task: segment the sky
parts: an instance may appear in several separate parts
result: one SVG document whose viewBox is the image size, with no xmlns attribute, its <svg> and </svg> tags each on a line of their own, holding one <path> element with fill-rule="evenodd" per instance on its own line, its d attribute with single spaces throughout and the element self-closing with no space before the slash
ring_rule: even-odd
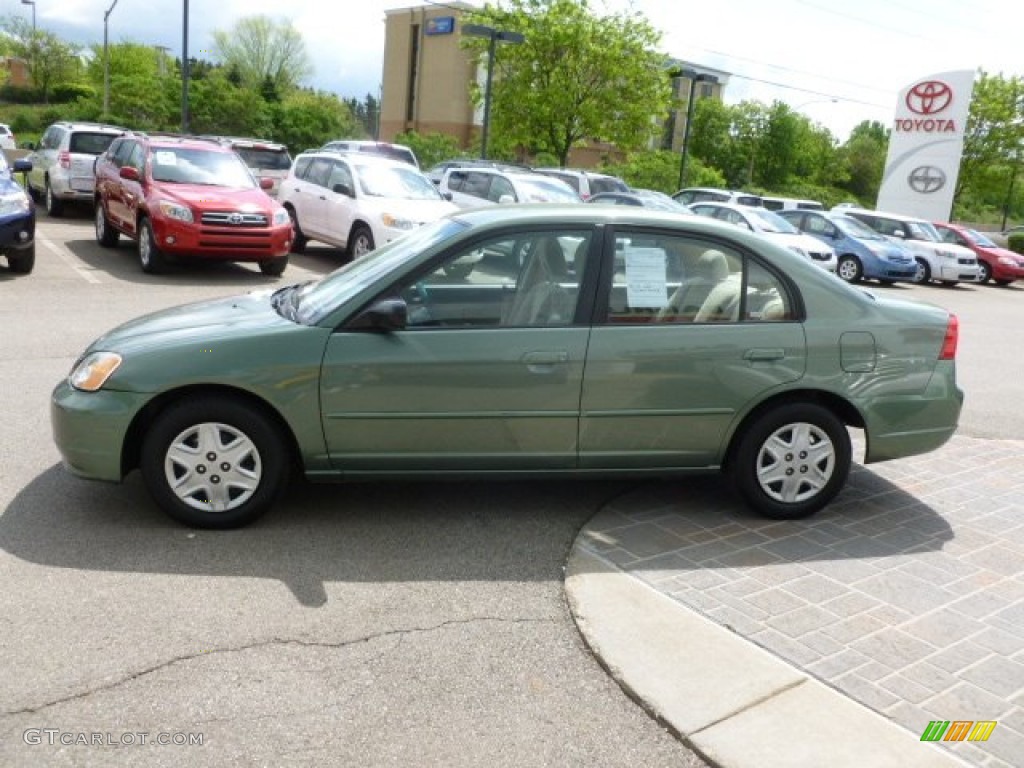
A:
<svg viewBox="0 0 1024 768">
<path fill-rule="evenodd" d="M 1024 59 L 1020 46 L 1019 3 L 1009 0 L 721 0 L 697 2 L 682 0 L 589 0 L 594 12 L 640 12 L 662 35 L 660 50 L 672 57 L 731 73 L 724 95 L 727 104 L 749 99 L 769 103 L 779 99 L 844 140 L 862 119 L 891 123 L 899 90 L 926 75 L 960 69 L 983 70 L 990 74 L 1024 75 Z M 229 30 L 240 17 L 261 14 L 291 21 L 303 36 L 315 70 L 309 85 L 348 97 L 377 96 L 381 81 L 385 10 L 442 3 L 417 0 L 189 0 L 189 52 L 192 57 L 212 59 L 212 30 Z M 108 20 L 109 40 L 166 46 L 172 56 L 181 56 L 184 0 L 117 0 Z M 36 0 L 36 25 L 82 45 L 103 43 L 103 15 L 115 0 Z M 32 7 L 15 0 L 0 0 L 0 16 L 19 15 L 31 20 Z M 469 5 L 482 6 L 481 0 L 468 0 Z"/>
</svg>

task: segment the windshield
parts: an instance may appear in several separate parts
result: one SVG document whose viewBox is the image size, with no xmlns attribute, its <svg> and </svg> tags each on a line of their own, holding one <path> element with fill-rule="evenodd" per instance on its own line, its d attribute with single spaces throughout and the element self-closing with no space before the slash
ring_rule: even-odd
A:
<svg viewBox="0 0 1024 768">
<path fill-rule="evenodd" d="M 248 169 L 234 152 L 175 147 L 162 147 L 152 149 L 150 159 L 152 177 L 154 181 L 238 188 L 253 188 L 255 183 Z"/>
<path fill-rule="evenodd" d="M 845 234 L 858 239 L 873 240 L 885 240 L 885 237 L 858 220 L 851 217 L 843 216 L 837 216 L 831 219 Z"/>
<path fill-rule="evenodd" d="M 411 167 L 357 163 L 355 167 L 357 171 L 360 187 L 363 193 L 369 196 L 396 199 L 427 200 L 440 200 L 440 194 L 433 183 L 417 170 Z"/>
<path fill-rule="evenodd" d="M 988 237 L 980 232 L 973 230 L 967 230 L 968 234 L 978 246 L 991 248 L 994 247 L 998 247 L 997 244 Z"/>
<path fill-rule="evenodd" d="M 768 210 L 760 208 L 751 208 L 745 213 L 759 225 L 759 229 L 766 232 L 795 234 L 799 232 L 797 228 L 780 216 Z"/>
<path fill-rule="evenodd" d="M 351 299 L 408 260 L 464 230 L 466 224 L 450 219 L 441 219 L 420 227 L 400 238 L 353 261 L 320 279 L 300 288 L 294 303 L 297 308 L 295 315 L 298 322 L 313 326 L 333 310 Z"/>
<path fill-rule="evenodd" d="M 942 239 L 933 225 L 928 222 L 922 221 L 908 221 L 904 223 L 908 239 L 932 242 L 942 242 Z"/>
<path fill-rule="evenodd" d="M 527 203 L 532 202 L 572 202 L 577 203 L 581 202 L 579 196 L 568 186 L 558 181 L 538 178 L 519 178 L 516 183 L 521 193 L 521 202 Z"/>
</svg>

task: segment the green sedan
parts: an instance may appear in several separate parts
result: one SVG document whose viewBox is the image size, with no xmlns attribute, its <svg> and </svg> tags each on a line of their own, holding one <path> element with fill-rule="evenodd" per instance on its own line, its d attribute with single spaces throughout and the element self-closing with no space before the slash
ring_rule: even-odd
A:
<svg viewBox="0 0 1024 768">
<path fill-rule="evenodd" d="M 852 461 L 850 428 L 865 431 L 865 463 L 933 451 L 954 434 L 963 399 L 955 378 L 957 319 L 940 308 L 878 297 L 856 288 L 759 236 L 707 219 L 622 206 L 499 206 L 460 213 L 418 229 L 316 281 L 169 309 L 126 323 L 93 342 L 53 392 L 51 412 L 55 440 L 68 470 L 84 477 L 116 482 L 138 468 L 153 499 L 171 516 L 188 525 L 223 529 L 250 523 L 269 508 L 295 471 L 314 481 L 384 478 L 591 476 L 663 476 L 722 470 L 749 506 L 770 518 L 797 519 L 821 510 L 842 489 Z"/>
</svg>

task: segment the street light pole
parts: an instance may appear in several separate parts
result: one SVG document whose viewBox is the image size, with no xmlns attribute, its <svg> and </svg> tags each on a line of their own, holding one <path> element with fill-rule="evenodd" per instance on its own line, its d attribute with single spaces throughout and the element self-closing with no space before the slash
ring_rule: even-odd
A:
<svg viewBox="0 0 1024 768">
<path fill-rule="evenodd" d="M 190 68 L 188 54 L 189 0 L 183 0 L 183 40 L 182 63 L 182 96 L 181 113 L 182 133 L 189 133 L 189 82 Z"/>
<path fill-rule="evenodd" d="M 33 42 L 36 32 L 36 4 L 35 0 L 21 0 L 21 4 L 27 5 L 32 7 L 32 22 Z"/>
<path fill-rule="evenodd" d="M 467 24 L 462 26 L 462 35 L 485 37 L 489 39 L 487 72 L 485 88 L 484 109 L 481 144 L 481 159 L 487 159 L 487 153 L 489 133 L 491 98 L 494 62 L 497 42 L 501 41 L 513 44 L 521 44 L 524 40 L 524 36 L 519 33 L 498 30 L 483 25 Z"/>
<path fill-rule="evenodd" d="M 104 59 L 104 85 L 103 112 L 104 120 L 109 113 L 110 74 L 109 69 L 108 32 L 108 20 L 118 1 L 114 0 L 111 5 L 105 12 L 103 17 L 104 23 L 103 53 Z"/>
<path fill-rule="evenodd" d="M 695 98 L 696 86 L 698 82 L 717 82 L 717 77 L 706 73 L 696 73 L 691 70 L 683 72 L 684 76 L 689 76 L 690 82 L 687 109 L 687 114 L 681 151 L 680 169 L 678 185 L 680 189 L 684 188 L 691 128 L 695 109 Z"/>
</svg>

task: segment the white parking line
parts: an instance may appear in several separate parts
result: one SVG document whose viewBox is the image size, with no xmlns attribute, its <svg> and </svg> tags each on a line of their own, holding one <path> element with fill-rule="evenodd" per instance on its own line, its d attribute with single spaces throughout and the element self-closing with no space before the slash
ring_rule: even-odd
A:
<svg viewBox="0 0 1024 768">
<path fill-rule="evenodd" d="M 37 231 L 35 239 L 57 256 L 82 278 L 92 284 L 101 284 L 102 282 L 97 276 L 82 266 L 74 256 L 65 246 L 55 243 L 48 238 L 42 235 Z"/>
</svg>

